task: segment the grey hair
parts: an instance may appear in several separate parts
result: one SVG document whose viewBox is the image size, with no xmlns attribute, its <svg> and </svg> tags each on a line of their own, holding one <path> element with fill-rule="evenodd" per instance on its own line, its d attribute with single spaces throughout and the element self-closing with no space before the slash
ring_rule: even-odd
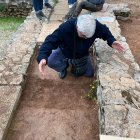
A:
<svg viewBox="0 0 140 140">
<path fill-rule="evenodd" d="M 96 25 L 95 18 L 91 15 L 87 15 L 89 14 L 85 15 L 80 15 L 77 20 L 77 25 L 78 31 L 82 32 L 87 38 L 91 38 L 94 34 L 95 33 Z"/>
</svg>

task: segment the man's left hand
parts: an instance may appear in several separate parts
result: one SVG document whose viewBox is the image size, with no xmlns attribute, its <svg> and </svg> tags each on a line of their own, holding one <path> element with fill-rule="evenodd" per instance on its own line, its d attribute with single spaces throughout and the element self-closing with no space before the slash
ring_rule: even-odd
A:
<svg viewBox="0 0 140 140">
<path fill-rule="evenodd" d="M 112 45 L 112 48 L 116 49 L 119 53 L 120 51 L 120 53 L 125 51 L 125 50 L 122 44 L 118 41 L 114 41 Z"/>
</svg>

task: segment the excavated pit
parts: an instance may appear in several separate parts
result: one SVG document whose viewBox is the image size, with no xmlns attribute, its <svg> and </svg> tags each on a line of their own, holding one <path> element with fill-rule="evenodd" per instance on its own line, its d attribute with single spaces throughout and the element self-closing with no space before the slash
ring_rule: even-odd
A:
<svg viewBox="0 0 140 140">
<path fill-rule="evenodd" d="M 51 69 L 47 67 L 46 70 L 46 77 L 43 81 L 40 77 L 38 69 L 38 65 L 36 61 L 36 55 L 35 53 L 33 60 L 30 65 L 27 74 L 27 79 L 26 84 L 21 97 L 19 105 L 11 124 L 6 140 L 86 140 L 84 139 L 93 140 L 99 140 L 98 111 L 98 105 L 95 100 L 88 100 L 84 98 L 87 94 L 90 88 L 91 82 L 92 84 L 93 78 L 82 77 L 76 78 L 68 71 L 67 77 L 63 80 L 59 79 L 57 73 Z"/>
</svg>

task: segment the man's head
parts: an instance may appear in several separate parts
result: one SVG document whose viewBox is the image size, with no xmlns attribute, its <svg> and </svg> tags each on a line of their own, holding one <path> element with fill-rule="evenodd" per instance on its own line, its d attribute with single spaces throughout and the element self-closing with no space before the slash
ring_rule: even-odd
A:
<svg viewBox="0 0 140 140">
<path fill-rule="evenodd" d="M 84 38 L 90 38 L 94 35 L 96 27 L 96 23 L 94 17 L 91 15 L 80 15 L 77 20 L 77 30 L 79 37 Z"/>
</svg>

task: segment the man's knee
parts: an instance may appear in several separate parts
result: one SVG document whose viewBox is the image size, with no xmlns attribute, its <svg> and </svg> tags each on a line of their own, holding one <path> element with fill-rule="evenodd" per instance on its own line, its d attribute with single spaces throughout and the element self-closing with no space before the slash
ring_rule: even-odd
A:
<svg viewBox="0 0 140 140">
<path fill-rule="evenodd" d="M 86 1 L 81 1 L 79 4 L 79 5 L 81 8 L 85 8 L 86 4 Z"/>
<path fill-rule="evenodd" d="M 88 72 L 87 74 L 87 71 L 84 75 L 84 76 L 89 77 L 93 77 L 94 76 L 94 72 Z"/>
<path fill-rule="evenodd" d="M 53 61 L 55 60 L 49 59 L 48 60 L 47 64 L 50 68 L 54 68 L 56 65 L 57 64 Z"/>
<path fill-rule="evenodd" d="M 60 53 L 61 54 L 59 49 L 55 50 L 54 50 L 48 58 L 48 60 L 47 65 L 51 68 L 55 68 L 56 66 L 57 65 L 58 65 L 60 57 Z"/>
</svg>

